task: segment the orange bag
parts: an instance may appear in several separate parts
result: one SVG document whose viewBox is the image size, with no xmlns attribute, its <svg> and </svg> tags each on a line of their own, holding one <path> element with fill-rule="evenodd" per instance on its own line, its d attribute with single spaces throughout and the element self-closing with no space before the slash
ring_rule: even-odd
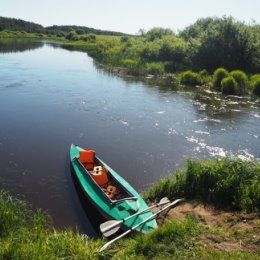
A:
<svg viewBox="0 0 260 260">
<path fill-rule="evenodd" d="M 81 163 L 85 166 L 87 170 L 92 170 L 94 166 L 95 151 L 93 150 L 82 150 L 84 151 L 80 151 L 80 155 L 79 159 Z"/>
</svg>

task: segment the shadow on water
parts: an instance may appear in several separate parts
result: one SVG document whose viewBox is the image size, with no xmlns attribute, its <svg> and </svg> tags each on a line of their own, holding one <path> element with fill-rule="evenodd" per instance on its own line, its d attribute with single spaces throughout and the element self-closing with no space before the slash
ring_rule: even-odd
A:
<svg viewBox="0 0 260 260">
<path fill-rule="evenodd" d="M 106 220 L 100 213 L 93 205 L 89 200 L 85 194 L 77 178 L 76 177 L 74 170 L 71 164 L 70 165 L 70 169 L 73 182 L 75 189 L 79 199 L 80 203 L 85 214 L 93 228 L 95 232 L 95 234 L 93 234 L 93 238 L 97 238 L 101 236 L 100 230 L 99 228 L 100 224 L 106 221 Z M 86 229 L 88 228 L 86 225 Z"/>
<path fill-rule="evenodd" d="M 43 47 L 44 43 L 43 41 L 38 41 L 31 39 L 1 39 L 0 42 L 0 53 L 9 53 L 24 52 L 24 51 L 37 49 Z"/>
</svg>

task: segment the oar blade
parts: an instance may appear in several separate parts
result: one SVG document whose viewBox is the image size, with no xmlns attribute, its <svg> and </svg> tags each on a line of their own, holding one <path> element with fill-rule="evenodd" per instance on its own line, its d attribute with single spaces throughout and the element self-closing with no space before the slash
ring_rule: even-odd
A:
<svg viewBox="0 0 260 260">
<path fill-rule="evenodd" d="M 100 230 L 105 237 L 108 237 L 117 232 L 120 228 L 122 221 L 112 220 L 110 220 L 105 222 L 100 225 Z"/>
<path fill-rule="evenodd" d="M 103 236 L 108 237 L 114 234 L 119 230 L 121 225 L 118 225 L 118 226 L 111 228 L 106 231 L 102 232 Z"/>
<path fill-rule="evenodd" d="M 167 197 L 163 197 L 159 202 L 158 205 L 162 205 L 165 204 L 170 203 L 170 201 Z"/>
<path fill-rule="evenodd" d="M 119 222 L 116 220 L 109 220 L 101 224 L 100 225 L 100 231 L 102 232 L 108 228 L 106 227 L 112 226 L 113 224 L 113 226 Z"/>
</svg>

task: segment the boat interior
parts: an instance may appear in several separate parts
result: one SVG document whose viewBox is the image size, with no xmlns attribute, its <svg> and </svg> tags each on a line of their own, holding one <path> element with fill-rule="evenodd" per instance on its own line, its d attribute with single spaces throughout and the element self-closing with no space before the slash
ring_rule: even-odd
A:
<svg viewBox="0 0 260 260">
<path fill-rule="evenodd" d="M 116 180 L 110 172 L 100 161 L 95 155 L 95 151 L 93 150 L 81 150 L 79 156 L 79 162 L 82 164 L 86 171 L 86 174 L 90 174 L 95 184 L 98 185 L 103 192 L 111 201 L 112 202 L 118 201 L 129 198 L 134 198 L 132 194 L 128 194 L 130 193 Z"/>
</svg>

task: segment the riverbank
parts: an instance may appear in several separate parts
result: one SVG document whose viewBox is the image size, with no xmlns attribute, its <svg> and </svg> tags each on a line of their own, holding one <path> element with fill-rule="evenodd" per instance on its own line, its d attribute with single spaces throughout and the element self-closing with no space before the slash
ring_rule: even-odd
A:
<svg viewBox="0 0 260 260">
<path fill-rule="evenodd" d="M 144 81 L 148 79 L 156 84 L 165 85 L 173 89 L 187 87 L 199 87 L 205 89 L 209 89 L 220 92 L 226 95 L 238 95 L 243 96 L 247 95 L 260 96 L 260 74 L 256 74 L 255 70 L 245 72 L 240 69 L 224 69 L 226 63 L 220 64 L 223 68 L 214 67 L 216 68 L 207 71 L 207 66 L 193 70 L 193 63 L 183 62 L 189 58 L 185 56 L 189 51 L 190 46 L 179 36 L 171 35 L 162 35 L 159 39 L 149 40 L 149 36 L 154 30 L 141 37 L 133 36 L 113 36 L 89 34 L 78 34 L 73 30 L 66 35 L 43 34 L 29 33 L 17 31 L 4 31 L 0 32 L 0 39 L 15 38 L 32 38 L 46 40 L 57 41 L 61 44 L 63 48 L 85 52 L 96 60 L 95 61 L 102 65 L 103 69 L 111 73 L 122 76 L 130 76 L 138 78 Z M 176 52 L 183 58 L 176 64 L 183 63 L 181 66 L 174 65 L 175 61 L 171 52 Z M 165 60 L 159 60 L 158 55 L 163 56 Z M 238 66 L 232 66 L 235 68 L 241 68 Z"/>
<path fill-rule="evenodd" d="M 190 171 L 189 176 L 185 170 L 186 179 L 195 180 L 189 183 L 192 192 L 199 193 L 202 188 L 212 195 L 207 188 L 211 183 L 220 192 L 219 182 L 223 184 L 221 191 L 225 192 L 226 205 L 216 203 L 212 200 L 205 204 L 203 197 L 195 201 L 188 199 L 190 195 L 184 185 L 184 176 L 179 171 L 176 177 L 170 177 L 151 188 L 146 194 L 145 198 L 152 198 L 159 186 L 163 188 L 164 194 L 157 192 L 155 198 L 159 199 L 162 195 L 166 195 L 170 198 L 174 195 L 170 188 L 176 190 L 175 194 L 181 194 L 187 198 L 185 202 L 161 216 L 159 220 L 160 227 L 147 235 L 140 234 L 131 236 L 116 243 L 107 251 L 98 254 L 98 249 L 105 243 L 104 239 L 93 240 L 78 232 L 74 232 L 70 229 L 59 231 L 53 229 L 50 217 L 40 210 L 32 211 L 25 202 L 15 199 L 6 193 L 0 192 L 0 259 L 7 259 L 87 259 L 181 259 L 219 259 L 260 259 L 260 224 L 259 205 L 260 165 L 256 163 L 237 160 L 231 160 L 233 166 L 222 160 L 214 163 L 212 161 L 196 162 L 200 167 L 200 176 L 197 171 Z M 243 213 L 234 209 L 236 199 L 230 191 L 231 187 L 235 190 L 248 193 L 246 211 L 252 213 Z M 219 179 L 215 185 L 213 179 Z M 257 202 L 252 208 L 252 201 Z M 173 181 L 170 186 L 169 178 Z M 207 173 L 211 173 L 211 179 Z M 256 192 L 252 194 L 252 188 Z M 195 182 L 201 184 L 196 186 Z M 221 179 L 216 178 L 221 175 Z M 223 185 L 228 183 L 233 185 Z"/>
</svg>

